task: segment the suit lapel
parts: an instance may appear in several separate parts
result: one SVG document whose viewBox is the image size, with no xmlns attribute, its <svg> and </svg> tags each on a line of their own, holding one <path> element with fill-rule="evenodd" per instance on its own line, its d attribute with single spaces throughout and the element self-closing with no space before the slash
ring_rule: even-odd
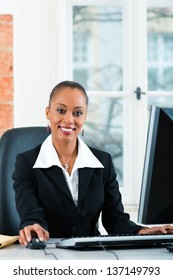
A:
<svg viewBox="0 0 173 280">
<path fill-rule="evenodd" d="M 51 178 L 51 181 L 54 182 L 55 185 L 58 185 L 59 188 L 72 199 L 72 196 L 67 183 L 64 175 L 62 170 L 60 170 L 62 169 L 56 166 L 53 166 L 50 168 L 48 173 Z"/>
<path fill-rule="evenodd" d="M 93 174 L 94 170 L 93 168 L 83 168 L 79 169 L 79 186 L 78 201 L 78 205 L 79 205 L 83 198 L 89 185 L 91 178 Z"/>
<path fill-rule="evenodd" d="M 91 180 L 94 170 L 93 168 L 82 168 L 80 169 L 79 170 L 79 180 L 78 201 L 78 205 L 79 205 L 83 198 L 85 194 Z M 59 167 L 55 166 L 54 166 L 50 168 L 48 173 L 51 180 L 56 185 L 58 185 L 61 190 L 72 199 L 72 196 L 68 186 L 66 180 L 62 171 Z"/>
</svg>

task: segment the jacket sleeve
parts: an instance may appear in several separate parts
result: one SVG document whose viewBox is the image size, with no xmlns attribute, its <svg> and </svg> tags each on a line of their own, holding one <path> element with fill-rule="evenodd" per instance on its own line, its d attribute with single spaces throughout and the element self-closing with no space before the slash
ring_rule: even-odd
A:
<svg viewBox="0 0 173 280">
<path fill-rule="evenodd" d="M 117 177 L 113 164 L 111 156 L 108 153 L 109 157 L 109 158 L 107 162 L 105 171 L 106 171 L 107 176 L 106 176 L 104 184 L 105 188 L 105 201 L 102 213 L 102 221 L 103 225 L 109 234 L 121 234 L 125 233 L 129 234 L 134 233 L 140 229 L 142 227 L 136 224 L 132 221 L 131 222 L 129 214 L 124 212 L 124 207 L 123 207 L 121 194 L 119 190 L 119 187 L 116 176 Z"/>
<path fill-rule="evenodd" d="M 26 162 L 25 158 L 22 154 L 18 154 L 16 160 L 15 169 L 12 177 L 14 181 L 13 188 L 14 186 L 15 196 L 16 208 L 20 217 L 21 222 L 20 224 L 20 228 L 23 228 L 28 225 L 32 225 L 36 223 L 40 224 L 43 228 L 48 229 L 48 226 L 45 220 L 44 216 L 45 216 L 43 208 L 39 205 L 39 202 L 37 196 L 37 191 L 36 182 L 34 182 L 34 179 L 31 170 L 32 166 Z"/>
</svg>

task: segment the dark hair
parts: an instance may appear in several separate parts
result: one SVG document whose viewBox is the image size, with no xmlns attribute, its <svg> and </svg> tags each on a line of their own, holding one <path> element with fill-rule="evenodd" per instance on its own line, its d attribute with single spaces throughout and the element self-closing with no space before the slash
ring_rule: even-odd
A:
<svg viewBox="0 0 173 280">
<path fill-rule="evenodd" d="M 81 93 L 82 91 L 86 99 L 86 103 L 88 106 L 88 96 L 83 86 L 80 84 L 76 82 L 72 81 L 63 81 L 59 83 L 52 89 L 52 90 L 50 94 L 49 101 L 49 105 L 50 107 L 50 103 L 52 99 L 53 99 L 57 92 L 65 88 L 69 87 L 73 89 L 76 88 L 80 90 L 81 90 Z"/>
</svg>

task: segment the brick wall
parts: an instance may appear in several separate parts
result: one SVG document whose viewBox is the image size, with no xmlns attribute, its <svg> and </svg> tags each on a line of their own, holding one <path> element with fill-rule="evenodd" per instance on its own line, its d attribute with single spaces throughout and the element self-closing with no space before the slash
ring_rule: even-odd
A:
<svg viewBox="0 0 173 280">
<path fill-rule="evenodd" d="M 13 16 L 11 15 L 0 15 L 0 136 L 7 130 L 13 127 Z"/>
</svg>

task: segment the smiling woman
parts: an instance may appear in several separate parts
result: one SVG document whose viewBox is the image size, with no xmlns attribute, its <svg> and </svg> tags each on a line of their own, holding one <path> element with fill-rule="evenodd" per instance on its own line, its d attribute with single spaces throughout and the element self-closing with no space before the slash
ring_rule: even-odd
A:
<svg viewBox="0 0 173 280">
<path fill-rule="evenodd" d="M 80 84 L 68 81 L 66 81 L 57 85 L 51 92 L 50 97 L 49 105 L 46 109 L 46 114 L 47 118 L 50 122 L 50 126 L 52 133 L 52 142 L 62 164 L 68 172 L 70 174 L 77 156 L 78 151 L 77 142 L 77 138 L 84 124 L 86 118 L 87 110 L 88 98 L 84 88 Z"/>
<path fill-rule="evenodd" d="M 92 147 L 86 145 L 79 135 L 85 122 L 87 114 L 88 98 L 86 93 L 82 86 L 76 82 L 64 81 L 56 86 L 52 91 L 50 97 L 49 105 L 46 109 L 46 117 L 50 121 L 51 133 L 42 144 L 33 149 L 18 155 L 16 161 L 16 166 L 13 174 L 14 184 L 14 189 L 16 193 L 16 205 L 21 221 L 20 225 L 19 238 L 20 243 L 27 246 L 33 235 L 37 235 L 41 241 L 46 240 L 50 237 L 91 236 L 100 235 L 97 225 L 101 212 L 103 225 L 108 234 L 133 233 L 137 232 L 144 233 L 149 233 L 151 229 L 145 229 L 131 221 L 129 215 L 124 212 L 116 174 L 110 154 Z M 168 226 L 163 229 L 162 227 L 152 229 L 152 233 L 163 231 L 173 232 L 173 227 Z"/>
</svg>

